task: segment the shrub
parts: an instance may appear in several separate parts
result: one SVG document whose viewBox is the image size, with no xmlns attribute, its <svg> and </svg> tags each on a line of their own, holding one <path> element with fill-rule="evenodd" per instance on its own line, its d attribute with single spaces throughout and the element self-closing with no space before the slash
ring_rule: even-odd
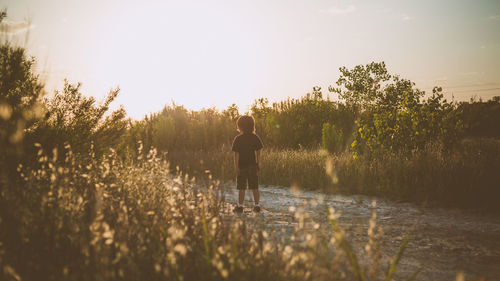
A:
<svg viewBox="0 0 500 281">
<path fill-rule="evenodd" d="M 344 148 L 344 139 L 342 131 L 336 128 L 334 124 L 331 124 L 327 122 L 323 124 L 322 133 L 322 148 L 330 152 L 331 153 L 337 153 L 343 150 Z"/>
<path fill-rule="evenodd" d="M 462 132 L 462 123 L 456 114 L 456 105 L 448 102 L 443 98 L 442 88 L 434 87 L 432 96 L 423 101 L 424 92 L 414 88 L 415 84 L 409 80 L 403 79 L 396 75 L 389 74 L 384 63 L 377 63 L 373 62 L 365 66 L 357 66 L 351 70 L 340 68 L 341 75 L 337 82 L 338 88 L 331 88 L 330 90 L 338 93 L 347 105 L 359 109 L 360 113 L 356 121 L 358 127 L 353 148 L 358 154 L 367 153 L 371 154 L 384 153 L 384 149 L 390 152 L 408 152 L 414 149 L 420 149 L 429 143 L 438 141 L 449 147 L 457 142 Z"/>
</svg>

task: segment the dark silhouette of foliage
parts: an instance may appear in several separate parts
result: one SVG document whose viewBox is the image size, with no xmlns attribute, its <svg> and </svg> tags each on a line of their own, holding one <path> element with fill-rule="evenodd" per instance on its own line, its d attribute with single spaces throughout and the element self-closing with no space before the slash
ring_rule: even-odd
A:
<svg viewBox="0 0 500 281">
<path fill-rule="evenodd" d="M 98 105 L 93 97 L 86 97 L 80 91 L 80 84 L 72 85 L 66 81 L 62 91 L 56 91 L 54 97 L 44 100 L 44 104 L 46 113 L 44 117 L 34 124 L 27 137 L 31 140 L 29 143 L 37 142 L 48 148 L 55 147 L 62 153 L 67 143 L 71 146 L 74 153 L 87 152 L 92 146 L 97 158 L 111 148 L 118 149 L 127 130 L 129 122 L 126 118 L 126 113 L 123 107 L 106 116 L 110 104 L 118 95 L 119 89 L 110 91 L 103 101 Z"/>
<path fill-rule="evenodd" d="M 148 151 L 151 147 L 155 147 L 161 151 L 165 152 L 173 150 L 210 150 L 230 143 L 237 133 L 236 128 L 236 119 L 238 116 L 238 109 L 234 104 L 227 109 L 221 112 L 213 108 L 196 111 L 190 111 L 181 106 L 173 104 L 170 106 L 166 106 L 161 112 L 149 115 L 142 120 L 133 123 L 130 132 L 129 140 L 135 142 L 128 145 L 132 146 L 136 146 L 137 142 L 141 142 L 144 147 L 144 151 Z"/>
<path fill-rule="evenodd" d="M 252 105 L 251 109 L 252 113 L 256 120 L 257 132 L 261 134 L 264 142 L 272 146 L 286 148 L 297 148 L 301 147 L 316 148 L 321 144 L 322 136 L 323 124 L 327 123 L 335 125 L 344 137 L 342 144 L 351 136 L 354 123 L 354 111 L 350 108 L 341 103 L 333 101 L 324 98 L 320 87 L 313 87 L 313 91 L 301 98 L 297 99 L 290 99 L 280 102 L 276 102 L 269 106 L 266 99 L 259 99 Z"/>
<path fill-rule="evenodd" d="M 457 109 L 460 119 L 463 120 L 464 126 L 464 133 L 465 137 L 500 138 L 500 97 L 497 96 L 485 102 L 480 100 L 478 101 L 471 100 L 470 102 L 463 102 L 459 104 Z"/>
<path fill-rule="evenodd" d="M 2 185 L 9 173 L 15 173 L 16 163 L 21 155 L 22 151 L 22 142 L 25 136 L 25 130 L 31 126 L 40 116 L 42 112 L 42 108 L 40 104 L 40 100 L 44 93 L 43 89 L 44 85 L 40 81 L 38 75 L 33 73 L 33 69 L 35 61 L 33 58 L 29 58 L 23 48 L 14 46 L 7 42 L 0 43 L 0 171 L 0 185 Z M 0 22 L 6 16 L 4 11 L 0 16 Z"/>
<path fill-rule="evenodd" d="M 322 133 L 322 148 L 330 152 L 331 153 L 338 153 L 342 151 L 345 147 L 345 139 L 342 132 L 333 124 L 331 124 L 327 122 L 323 124 Z"/>
</svg>

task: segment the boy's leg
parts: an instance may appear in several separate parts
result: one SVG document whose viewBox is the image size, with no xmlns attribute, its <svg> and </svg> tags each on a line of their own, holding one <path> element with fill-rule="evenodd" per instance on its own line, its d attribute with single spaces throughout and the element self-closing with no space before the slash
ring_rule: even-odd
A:
<svg viewBox="0 0 500 281">
<path fill-rule="evenodd" d="M 248 178 L 248 183 L 249 189 L 251 189 L 253 194 L 254 200 L 255 205 L 259 205 L 260 199 L 260 193 L 258 187 L 258 178 L 257 171 L 256 167 L 252 167 L 250 174 Z"/>
<path fill-rule="evenodd" d="M 260 201 L 260 193 L 258 189 L 252 189 L 254 200 L 255 204 L 258 205 Z"/>
<path fill-rule="evenodd" d="M 239 189 L 238 192 L 238 205 L 241 206 L 242 206 L 244 201 L 245 195 L 245 189 Z"/>
<path fill-rule="evenodd" d="M 237 179 L 238 199 L 238 206 L 242 206 L 245 198 L 245 190 L 247 187 L 248 176 L 248 172 L 247 169 L 243 168 L 244 169 L 240 169 L 240 173 L 241 174 L 237 175 Z"/>
</svg>

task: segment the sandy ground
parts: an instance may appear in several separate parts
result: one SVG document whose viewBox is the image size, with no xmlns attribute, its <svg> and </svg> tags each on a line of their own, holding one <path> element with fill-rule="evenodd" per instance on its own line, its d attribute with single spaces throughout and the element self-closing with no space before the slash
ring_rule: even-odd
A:
<svg viewBox="0 0 500 281">
<path fill-rule="evenodd" d="M 257 216 L 251 212 L 252 203 L 247 200 L 245 214 L 241 217 L 249 223 L 259 223 L 269 230 L 287 229 L 284 235 L 291 235 L 297 223 L 291 210 L 305 206 L 310 217 L 326 225 L 326 206 L 333 207 L 340 216 L 338 220 L 342 228 L 347 232 L 349 242 L 357 249 L 358 256 L 362 257 L 368 239 L 367 230 L 372 208 L 372 202 L 376 200 L 377 225 L 382 227 L 384 233 L 382 244 L 383 259 L 387 261 L 396 254 L 405 236 L 417 221 L 417 225 L 398 268 L 395 280 L 404 280 L 422 265 L 425 267 L 415 280 L 455 280 L 457 272 L 464 272 L 467 280 L 476 280 L 483 277 L 487 280 L 500 280 L 500 218 L 481 215 L 455 209 L 422 208 L 410 203 L 400 203 L 364 196 L 327 195 L 313 191 L 293 191 L 289 188 L 269 187 L 260 187 L 263 212 Z M 236 203 L 237 193 L 235 187 L 228 187 L 225 192 L 226 202 Z M 228 205 L 227 214 L 231 214 Z"/>
</svg>

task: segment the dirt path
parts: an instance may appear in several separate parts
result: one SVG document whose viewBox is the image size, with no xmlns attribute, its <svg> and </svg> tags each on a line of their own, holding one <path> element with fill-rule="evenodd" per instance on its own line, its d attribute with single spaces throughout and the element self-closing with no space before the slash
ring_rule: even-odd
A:
<svg viewBox="0 0 500 281">
<path fill-rule="evenodd" d="M 384 233 L 382 247 L 384 258 L 388 259 L 396 254 L 403 239 L 415 222 L 419 221 L 402 260 L 397 270 L 396 280 L 407 277 L 422 265 L 426 265 L 416 280 L 455 280 L 457 272 L 464 272 L 468 281 L 483 277 L 487 280 L 500 280 L 500 218 L 481 216 L 453 209 L 420 208 L 413 204 L 407 203 L 397 203 L 365 196 L 355 196 L 325 195 L 319 192 L 310 191 L 294 192 L 287 188 L 267 187 L 261 187 L 261 203 L 264 209 L 263 214 L 258 217 L 260 223 L 264 223 L 266 228 L 294 230 L 296 223 L 290 210 L 308 205 L 307 211 L 314 220 L 326 222 L 325 203 L 336 210 L 340 215 L 339 222 L 348 235 L 349 241 L 358 249 L 358 253 L 363 254 L 362 250 L 368 239 L 367 230 L 372 207 L 372 201 L 376 200 L 377 225 L 382 226 Z M 231 202 L 236 202 L 236 193 L 234 188 L 229 188 L 226 193 L 226 201 Z M 314 204 L 319 201 L 324 203 Z M 252 215 L 247 216 L 252 220 Z"/>
</svg>

